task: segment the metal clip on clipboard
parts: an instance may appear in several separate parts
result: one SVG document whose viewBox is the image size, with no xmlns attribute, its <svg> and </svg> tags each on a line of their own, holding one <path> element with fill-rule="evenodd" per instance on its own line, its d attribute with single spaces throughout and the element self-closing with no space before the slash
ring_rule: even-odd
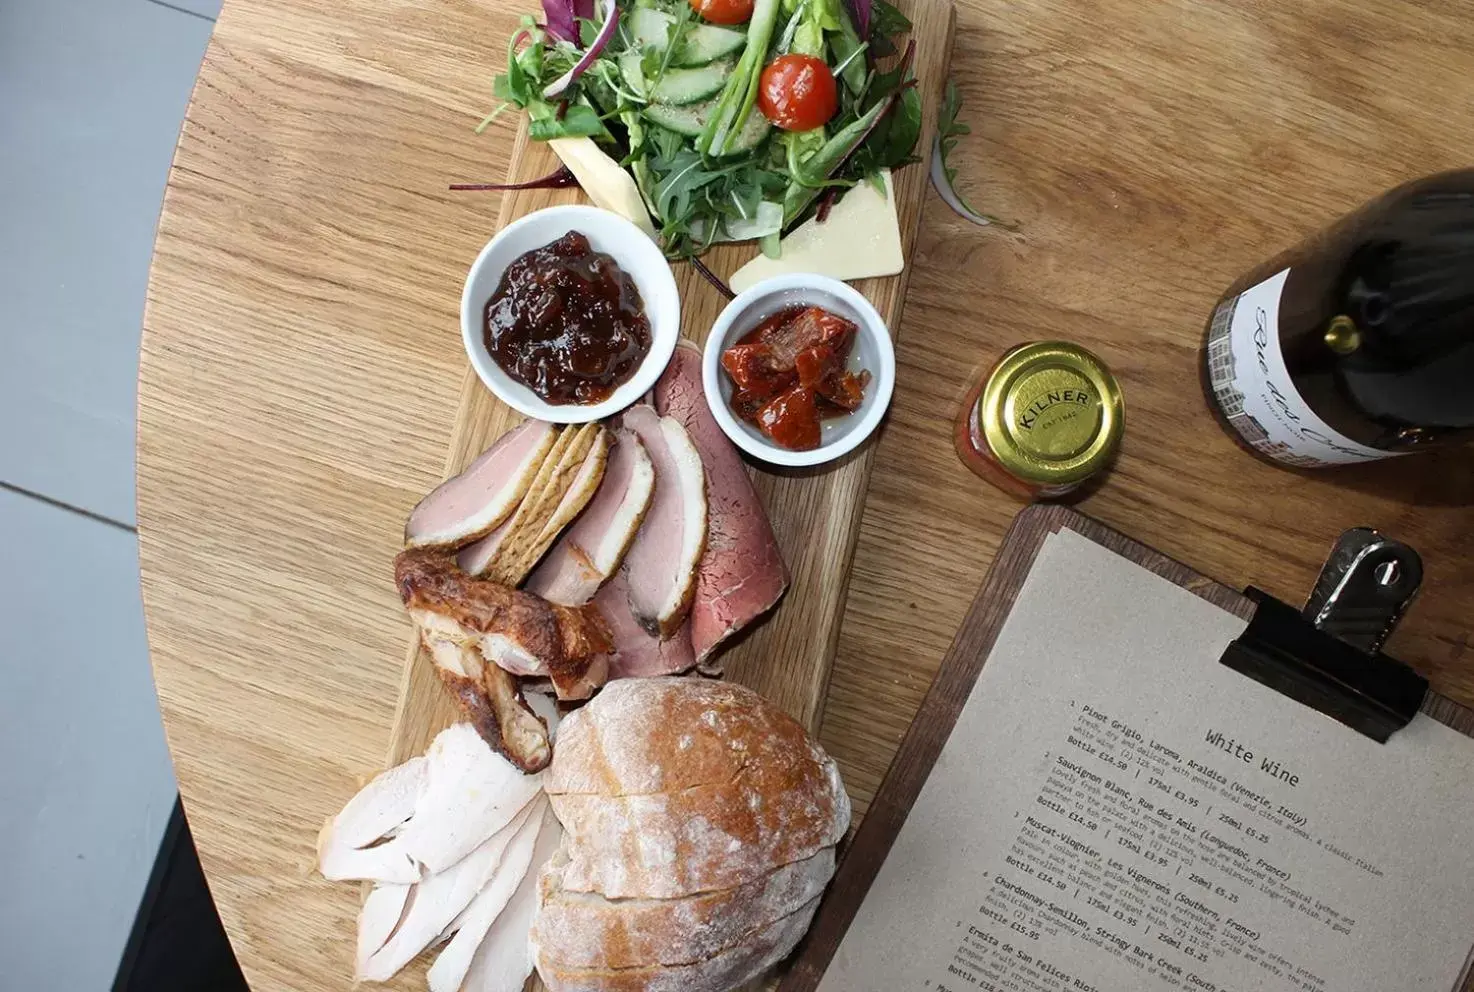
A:
<svg viewBox="0 0 1474 992">
<path fill-rule="evenodd" d="M 1328 558 L 1303 610 L 1299 611 L 1254 587 L 1246 588 L 1245 595 L 1256 604 L 1255 614 L 1242 634 L 1226 648 L 1221 663 L 1335 719 L 1381 743 L 1410 722 L 1422 704 L 1429 683 L 1409 667 L 1379 651 L 1417 593 L 1422 577 L 1422 561 L 1415 551 L 1366 527 L 1343 532 Z"/>
</svg>

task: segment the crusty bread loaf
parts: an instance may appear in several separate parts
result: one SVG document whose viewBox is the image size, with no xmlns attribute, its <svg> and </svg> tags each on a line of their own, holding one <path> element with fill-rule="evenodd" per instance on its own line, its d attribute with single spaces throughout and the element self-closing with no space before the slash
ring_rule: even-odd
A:
<svg viewBox="0 0 1474 992">
<path fill-rule="evenodd" d="M 834 866 L 834 846 L 848 827 L 851 806 L 835 765 L 798 723 L 745 687 L 696 678 L 668 678 L 618 680 L 561 724 L 555 755 L 543 780 L 554 810 L 565 829 L 563 848 L 541 877 L 538 909 L 531 937 L 538 968 L 552 992 L 722 992 L 736 988 L 786 956 L 805 931 Z"/>
<path fill-rule="evenodd" d="M 560 742 L 545 783 L 555 811 L 568 833 L 563 887 L 618 898 L 673 898 L 739 886 L 775 867 L 804 859 L 837 842 L 847 829 L 851 809 L 835 764 L 791 718 L 750 690 L 737 685 L 685 678 L 620 680 L 562 724 Z"/>
<path fill-rule="evenodd" d="M 819 901 L 816 897 L 795 912 L 750 935 L 745 941 L 703 961 L 687 965 L 613 969 L 582 969 L 567 967 L 547 956 L 545 947 L 535 948 L 536 968 L 551 992 L 729 992 L 783 960 L 807 931 Z"/>
<path fill-rule="evenodd" d="M 556 857 L 544 870 L 540 880 L 540 907 L 531 936 L 534 945 L 548 944 L 561 967 L 576 969 L 618 969 L 656 965 L 697 964 L 751 938 L 753 934 L 798 910 L 822 893 L 834 871 L 834 849 L 828 847 L 810 858 L 780 867 L 742 886 L 676 899 L 627 899 L 611 901 L 596 893 L 569 892 L 561 885 L 567 858 Z"/>
</svg>

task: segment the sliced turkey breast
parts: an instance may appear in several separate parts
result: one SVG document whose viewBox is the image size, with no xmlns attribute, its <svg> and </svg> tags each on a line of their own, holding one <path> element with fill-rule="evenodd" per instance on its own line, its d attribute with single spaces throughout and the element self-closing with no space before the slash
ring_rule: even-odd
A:
<svg viewBox="0 0 1474 992">
<path fill-rule="evenodd" d="M 375 885 L 364 900 L 359 913 L 355 954 L 355 974 L 362 974 L 369 965 L 371 958 L 391 937 L 405 918 L 412 893 L 416 887 L 412 884 L 389 884 L 381 883 Z"/>
<path fill-rule="evenodd" d="M 402 883 L 415 882 L 420 876 L 419 869 L 397 838 L 386 843 L 379 843 L 412 817 L 417 799 L 426 786 L 426 759 L 421 756 L 382 772 L 361 789 L 337 815 L 325 823 L 318 838 L 319 871 L 330 880 L 374 880 Z"/>
<path fill-rule="evenodd" d="M 430 992 L 455 992 L 465 986 L 465 980 L 480 946 L 484 943 L 492 926 L 498 924 L 527 878 L 536 878 L 544 861 L 551 856 L 561 838 L 561 829 L 544 799 L 535 804 L 537 812 L 523 826 L 513 844 L 509 846 L 495 873 L 453 924 L 454 936 L 438 956 L 426 975 Z"/>
<path fill-rule="evenodd" d="M 634 432 L 623 427 L 616 432 L 616 439 L 598 493 L 529 577 L 525 589 L 563 606 L 580 606 L 590 601 L 601 586 L 619 567 L 641 525 L 653 496 L 655 480 L 654 467 L 644 446 Z"/>
<path fill-rule="evenodd" d="M 786 589 L 789 577 L 764 507 L 750 480 L 741 457 L 710 414 L 702 384 L 700 349 L 683 340 L 654 389 L 657 411 L 682 423 L 700 452 L 707 478 L 709 524 L 704 552 L 699 563 L 691 615 L 692 643 L 698 663 L 706 664 L 719 644 L 775 605 Z"/>
<path fill-rule="evenodd" d="M 681 626 L 689 611 L 696 584 L 696 569 L 706 543 L 707 525 L 706 479 L 700 455 L 683 427 L 674 419 L 660 417 L 651 406 L 637 405 L 624 412 L 622 423 L 641 438 L 655 469 L 655 488 L 649 509 L 623 564 L 628 581 L 630 606 L 637 621 L 654 636 L 671 637 Z"/>
<path fill-rule="evenodd" d="M 441 872 L 465 857 L 510 823 L 541 791 L 541 775 L 525 775 L 486 744 L 469 724 L 458 723 L 439 733 L 427 751 L 427 778 L 425 790 L 416 803 L 415 814 L 397 837 L 408 854 L 431 872 Z"/>
<path fill-rule="evenodd" d="M 398 836 L 393 836 L 382 842 L 360 849 L 333 847 L 319 852 L 319 871 L 327 879 L 337 881 L 367 881 L 404 884 L 414 883 L 422 876 L 422 870 L 408 854 Z"/>
<path fill-rule="evenodd" d="M 537 902 L 538 880 L 542 868 L 556 853 L 562 838 L 562 831 L 555 816 L 549 811 L 545 816 L 530 865 L 521 882 L 477 948 L 462 986 L 463 992 L 520 992 L 533 969 L 533 960 L 529 937 Z"/>
<path fill-rule="evenodd" d="M 565 608 L 490 580 L 471 578 L 449 556 L 413 548 L 400 553 L 395 562 L 396 583 L 410 616 L 430 637 L 477 645 L 484 657 L 514 674 L 550 678 L 561 699 L 585 698 L 605 680 L 610 643 L 606 627 L 597 611 L 589 607 Z"/>
<path fill-rule="evenodd" d="M 626 575 L 619 571 L 600 590 L 594 601 L 609 629 L 614 649 L 608 667 L 609 679 L 658 676 L 683 672 L 695 666 L 689 618 L 670 638 L 662 639 L 651 634 L 636 621 L 629 604 L 629 591 Z"/>
<path fill-rule="evenodd" d="M 559 430 L 554 425 L 536 420 L 528 420 L 502 435 L 463 472 L 445 481 L 417 504 L 406 522 L 405 543 L 411 547 L 458 547 L 484 536 L 513 514 L 527 492 L 554 443 Z"/>
<path fill-rule="evenodd" d="M 386 981 L 423 950 L 435 941 L 498 872 L 510 845 L 528 821 L 539 824 L 545 801 L 539 797 L 519 811 L 508 824 L 480 844 L 464 858 L 445 869 L 431 874 L 413 886 L 403 904 L 400 920 L 380 946 L 359 963 L 357 981 Z M 373 925 L 376 934 L 382 925 L 376 920 Z"/>
</svg>

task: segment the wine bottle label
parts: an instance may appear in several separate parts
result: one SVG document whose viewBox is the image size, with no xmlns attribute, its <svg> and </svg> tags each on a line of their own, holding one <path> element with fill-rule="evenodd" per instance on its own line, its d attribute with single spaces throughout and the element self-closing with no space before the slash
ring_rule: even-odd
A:
<svg viewBox="0 0 1474 992">
<path fill-rule="evenodd" d="M 1290 270 L 1286 269 L 1219 305 L 1213 316 L 1207 348 L 1210 385 L 1222 413 L 1247 444 L 1276 461 L 1300 467 L 1319 467 L 1389 458 L 1394 452 L 1368 447 L 1342 435 L 1315 414 L 1296 389 L 1282 355 L 1278 322 L 1280 301 Z"/>
</svg>

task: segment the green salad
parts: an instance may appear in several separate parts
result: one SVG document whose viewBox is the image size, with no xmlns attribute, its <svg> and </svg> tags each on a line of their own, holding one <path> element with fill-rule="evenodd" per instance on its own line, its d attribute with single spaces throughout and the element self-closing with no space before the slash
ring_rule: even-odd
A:
<svg viewBox="0 0 1474 992">
<path fill-rule="evenodd" d="M 694 259 L 716 242 L 758 240 L 769 257 L 777 255 L 781 235 L 815 212 L 822 213 L 846 188 L 869 181 L 881 184 L 881 172 L 915 161 L 923 111 L 911 69 L 914 45 L 901 43 L 911 24 L 883 0 L 602 0 L 544 0 L 544 24 L 527 16 L 508 44 L 507 70 L 495 79 L 495 94 L 504 103 L 482 126 L 510 105 L 525 112 L 532 139 L 589 139 L 629 174 L 668 257 Z"/>
</svg>

